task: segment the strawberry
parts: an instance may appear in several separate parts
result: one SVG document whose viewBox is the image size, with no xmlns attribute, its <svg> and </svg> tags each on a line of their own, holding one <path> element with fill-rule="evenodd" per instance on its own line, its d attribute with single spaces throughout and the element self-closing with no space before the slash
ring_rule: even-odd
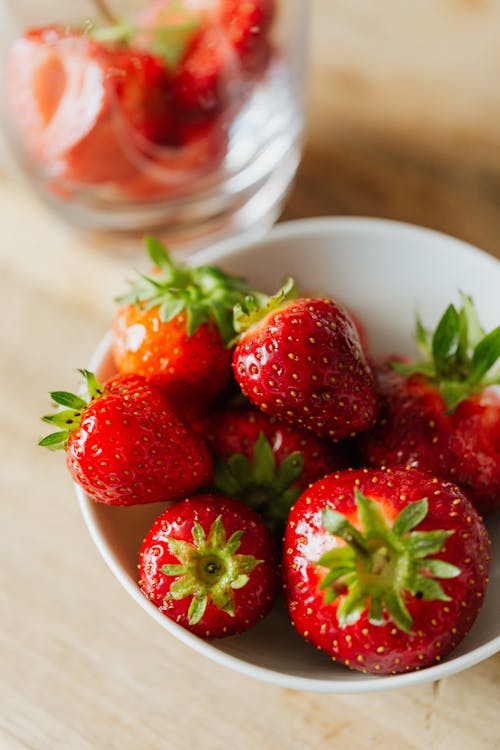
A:
<svg viewBox="0 0 500 750">
<path fill-rule="evenodd" d="M 158 270 L 150 276 L 141 276 L 129 293 L 119 299 L 125 303 L 118 311 L 112 323 L 113 340 L 112 345 L 116 364 L 119 372 L 136 372 L 149 378 L 177 403 L 203 400 L 207 406 L 223 391 L 230 379 L 232 351 L 229 345 L 234 335 L 232 320 L 233 307 L 243 296 L 248 287 L 240 278 L 228 275 L 213 267 L 190 268 L 175 263 L 163 246 L 152 237 L 147 237 L 146 242 L 148 254 Z"/>
<path fill-rule="evenodd" d="M 372 426 L 376 417 L 378 400 L 374 387 L 373 376 L 362 349 L 357 331 L 346 310 L 331 299 L 302 298 L 293 300 L 288 298 L 293 292 L 293 281 L 289 281 L 274 297 L 257 296 L 246 298 L 246 313 L 240 305 L 235 310 L 235 325 L 240 334 L 233 358 L 234 375 L 245 395 L 262 411 L 303 429 L 310 430 L 319 436 L 339 440 L 355 434 Z"/>
<path fill-rule="evenodd" d="M 359 439 L 360 450 L 366 462 L 376 466 L 404 464 L 427 469 L 459 485 L 482 515 L 500 508 L 500 397 L 490 386 L 500 382 L 500 373 L 491 373 L 491 369 L 500 355 L 500 326 L 487 335 L 482 329 L 471 299 L 463 295 L 461 308 L 450 305 L 443 315 L 434 333 L 428 332 L 417 320 L 417 340 L 424 357 L 421 361 L 403 361 L 397 358 L 387 358 L 376 364 L 377 385 L 382 405 L 380 420 L 376 428 Z"/>
<path fill-rule="evenodd" d="M 140 151 L 147 144 L 162 144 L 168 140 L 172 121 L 170 83 L 166 68 L 160 59 L 150 54 L 116 45 L 108 47 L 76 30 L 67 30 L 56 27 L 44 27 L 31 30 L 15 42 L 10 52 L 8 98 L 14 121 L 31 156 L 44 167 L 47 175 L 81 183 L 122 182 L 135 174 L 142 164 Z"/>
<path fill-rule="evenodd" d="M 294 627 L 303 637 L 338 661 L 353 669 L 376 674 L 391 674 L 423 668 L 438 662 L 456 646 L 469 630 L 483 603 L 490 563 L 490 543 L 486 529 L 475 509 L 457 486 L 416 469 L 404 468 L 382 470 L 366 469 L 335 473 L 313 484 L 299 499 L 291 511 L 285 537 L 283 566 L 287 605 Z"/>
<path fill-rule="evenodd" d="M 237 89 L 234 79 L 234 62 L 232 58 L 230 46 L 218 27 L 214 26 L 203 30 L 194 38 L 174 73 L 172 82 L 174 105 L 181 122 L 187 121 L 202 122 L 210 121 L 214 116 L 224 111 L 232 101 Z M 231 97 L 228 96 L 231 89 Z"/>
<path fill-rule="evenodd" d="M 108 78 L 114 88 L 118 109 L 122 116 L 124 125 L 130 137 L 137 140 L 142 147 L 141 139 L 148 144 L 161 145 L 169 142 L 173 125 L 173 116 L 171 102 L 172 98 L 169 75 L 161 59 L 149 53 L 118 46 L 111 54 L 111 66 Z"/>
<path fill-rule="evenodd" d="M 239 56 L 243 69 L 250 74 L 259 75 L 264 71 L 269 61 L 271 53 L 269 34 L 275 14 L 276 0 L 221 0 L 221 24 L 230 42 Z"/>
<path fill-rule="evenodd" d="M 207 494 L 188 498 L 163 513 L 155 520 L 142 545 L 139 556 L 139 585 L 146 597 L 168 617 L 201 637 L 222 637 L 242 632 L 262 619 L 270 610 L 278 590 L 278 570 L 273 540 L 259 515 L 242 503 L 218 494 Z"/>
<path fill-rule="evenodd" d="M 97 182 L 111 175 L 112 179 L 121 179 L 130 172 L 130 164 L 116 140 L 110 89 L 107 83 L 109 61 L 107 53 L 101 46 L 77 32 L 53 26 L 32 29 L 12 44 L 7 65 L 7 98 L 13 124 L 29 154 L 42 166 L 47 175 L 85 182 Z"/>
<path fill-rule="evenodd" d="M 334 470 L 347 466 L 346 458 L 338 447 L 313 435 L 306 433 L 248 406 L 234 406 L 215 412 L 209 425 L 205 425 L 205 436 L 217 461 L 214 473 L 214 482 L 217 489 L 248 504 L 260 513 L 273 533 L 282 532 L 291 506 L 301 493 L 310 483 Z"/>
<path fill-rule="evenodd" d="M 68 468 L 74 480 L 95 500 L 104 504 L 124 506 L 162 501 L 176 501 L 185 495 L 208 484 L 211 476 L 211 461 L 209 452 L 202 440 L 182 423 L 162 393 L 144 378 L 137 375 L 116 376 L 101 387 L 92 373 L 82 369 L 90 398 L 85 399 L 70 393 L 58 391 L 51 394 L 55 403 L 66 408 L 42 419 L 60 429 L 42 439 L 40 445 L 53 449 L 65 448 Z"/>
</svg>

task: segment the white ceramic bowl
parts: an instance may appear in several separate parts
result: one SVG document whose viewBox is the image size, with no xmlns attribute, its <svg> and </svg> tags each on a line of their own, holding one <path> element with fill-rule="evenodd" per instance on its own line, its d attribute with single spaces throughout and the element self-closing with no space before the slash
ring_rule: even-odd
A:
<svg viewBox="0 0 500 750">
<path fill-rule="evenodd" d="M 411 352 L 415 310 L 418 306 L 427 325 L 435 324 L 450 300 L 458 301 L 458 289 L 474 296 L 483 325 L 489 330 L 500 322 L 500 262 L 473 247 L 455 239 L 425 229 L 388 221 L 357 218 L 333 218 L 302 221 L 279 225 L 264 239 L 241 238 L 229 241 L 192 256 L 191 263 L 217 264 L 246 277 L 256 286 L 272 292 L 290 274 L 299 279 L 303 288 L 327 292 L 350 306 L 365 320 L 373 353 Z M 482 611 L 466 639 L 440 664 L 420 671 L 392 676 L 368 676 L 333 664 L 329 658 L 301 640 L 289 623 L 283 606 L 279 605 L 262 623 L 242 635 L 210 642 L 203 641 L 164 616 L 142 595 L 136 583 L 138 549 L 150 524 L 163 508 L 161 504 L 126 509 L 109 507 L 95 503 L 77 488 L 78 499 L 85 521 L 96 546 L 116 577 L 138 604 L 166 630 L 165 638 L 174 636 L 205 656 L 241 673 L 289 688 L 322 692 L 357 693 L 390 689 L 433 681 L 472 666 L 500 650 L 500 517 L 487 522 L 493 541 L 494 559 L 489 588 Z M 107 336 L 93 356 L 90 366 L 102 379 L 114 373 Z"/>
</svg>

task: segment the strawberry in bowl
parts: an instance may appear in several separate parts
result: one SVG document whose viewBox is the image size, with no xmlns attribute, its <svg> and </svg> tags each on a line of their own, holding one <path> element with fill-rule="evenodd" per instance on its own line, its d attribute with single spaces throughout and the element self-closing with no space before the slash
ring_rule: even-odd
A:
<svg viewBox="0 0 500 750">
<path fill-rule="evenodd" d="M 500 371 L 494 368 L 500 358 L 500 325 L 487 334 L 481 325 L 472 298 L 462 294 L 462 305 L 458 309 L 452 304 L 447 307 L 433 333 L 426 330 L 418 318 L 417 325 L 417 340 L 422 358 L 411 360 L 386 357 L 378 361 L 375 367 L 378 391 L 381 397 L 382 407 L 379 423 L 373 430 L 359 438 L 361 453 L 367 463 L 378 466 L 409 465 L 429 470 L 459 485 L 482 515 L 500 509 L 500 396 L 495 388 L 500 382 Z"/>
<path fill-rule="evenodd" d="M 194 633 L 206 638 L 223 637 L 239 633 L 253 626 L 269 613 L 276 597 L 279 582 L 277 559 L 274 543 L 260 516 L 244 504 L 219 494 L 191 496 L 163 512 L 154 522 L 143 541 L 139 555 L 139 586 L 146 596 L 165 615 Z"/>
<path fill-rule="evenodd" d="M 90 371 L 82 370 L 87 390 L 86 398 L 64 391 L 51 392 L 52 400 L 61 407 L 55 414 L 45 416 L 42 420 L 59 429 L 41 440 L 39 444 L 52 450 L 64 449 L 68 468 L 73 478 L 93 500 L 109 505 L 122 506 L 176 500 L 185 493 L 201 488 L 209 483 L 211 475 L 211 457 L 203 441 L 178 419 L 176 411 L 156 387 L 140 375 L 118 375 L 101 385 Z"/>
<path fill-rule="evenodd" d="M 348 667 L 370 673 L 391 674 L 419 669 L 440 661 L 465 637 L 481 608 L 487 584 L 491 557 L 488 533 L 478 514 L 459 488 L 426 472 L 408 468 L 395 468 L 384 470 L 360 470 L 335 473 L 313 484 L 298 500 L 289 516 L 284 542 L 283 564 L 287 605 L 293 625 L 308 641 Z"/>
</svg>

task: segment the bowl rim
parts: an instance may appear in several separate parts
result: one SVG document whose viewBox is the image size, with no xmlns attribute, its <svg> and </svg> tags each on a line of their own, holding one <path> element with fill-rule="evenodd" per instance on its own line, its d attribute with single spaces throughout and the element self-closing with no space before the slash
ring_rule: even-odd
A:
<svg viewBox="0 0 500 750">
<path fill-rule="evenodd" d="M 201 639 L 163 615 L 152 603 L 147 600 L 116 559 L 105 537 L 100 531 L 94 512 L 97 504 L 75 483 L 74 485 L 80 510 L 89 534 L 107 566 L 131 597 L 157 622 L 172 635 L 189 647 L 219 664 L 246 676 L 278 686 L 295 690 L 321 693 L 354 694 L 387 691 L 435 681 L 472 667 L 500 651 L 500 635 L 465 653 L 424 669 L 395 675 L 366 675 L 359 672 L 359 679 L 344 680 L 306 677 L 289 674 L 250 663 L 244 659 L 224 652 L 213 646 L 211 642 Z M 475 256 L 481 256 L 483 261 L 491 262 L 498 272 L 499 261 L 493 256 L 471 244 L 447 234 L 409 223 L 377 218 L 340 216 L 303 219 L 285 222 L 277 225 L 265 236 L 256 231 L 221 241 L 188 257 L 185 261 L 190 264 L 208 263 L 242 253 L 253 247 L 287 239 L 328 233 L 333 235 L 361 229 L 367 232 L 396 231 L 420 236 L 424 239 L 439 240 L 442 244 Z M 109 352 L 112 332 L 108 331 L 95 349 L 87 367 L 93 372 Z"/>
</svg>

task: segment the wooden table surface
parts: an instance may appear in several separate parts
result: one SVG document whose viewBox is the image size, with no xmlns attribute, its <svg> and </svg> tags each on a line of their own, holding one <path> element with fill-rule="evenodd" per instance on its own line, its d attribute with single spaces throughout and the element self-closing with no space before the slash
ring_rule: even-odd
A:
<svg viewBox="0 0 500 750">
<path fill-rule="evenodd" d="M 361 750 L 379 745 L 389 750 L 500 749 L 499 719 L 500 655 L 438 683 L 365 696 L 308 694 L 274 687 L 233 673 L 190 651 L 157 626 L 123 591 L 98 555 L 84 527 L 62 457 L 36 448 L 35 442 L 44 431 L 37 418 L 48 409 L 48 390 L 76 385 L 75 368 L 84 366 L 111 318 L 114 296 L 120 291 L 133 263 L 130 253 L 106 252 L 61 225 L 20 185 L 6 177 L 0 181 L 1 418 L 0 589 L 0 749 L 5 750 L 202 750 L 270 748 Z M 499 4 L 485 0 L 385 0 L 384 10 L 369 0 L 313 0 L 312 51 L 308 140 L 296 185 L 285 210 L 286 218 L 340 213 L 388 216 L 432 226 L 474 242 L 499 256 L 500 148 Z"/>
</svg>

